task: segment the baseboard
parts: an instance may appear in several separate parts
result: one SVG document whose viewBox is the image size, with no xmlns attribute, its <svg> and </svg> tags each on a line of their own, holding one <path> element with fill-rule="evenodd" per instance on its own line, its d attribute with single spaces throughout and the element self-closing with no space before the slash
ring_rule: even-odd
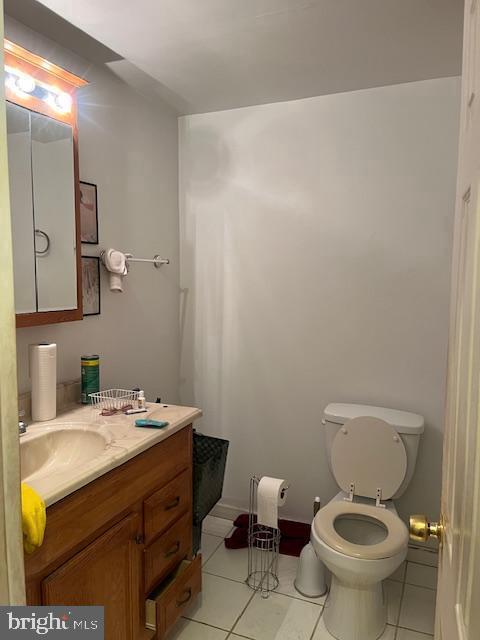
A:
<svg viewBox="0 0 480 640">
<path fill-rule="evenodd" d="M 243 509 L 222 503 L 218 503 L 212 510 L 209 515 L 233 521 L 240 515 L 248 510 Z"/>
<path fill-rule="evenodd" d="M 410 543 L 408 548 L 407 559 L 408 561 L 420 564 L 436 567 L 438 566 L 438 548 L 434 548 L 422 545 L 419 545 L 414 543 Z"/>
<path fill-rule="evenodd" d="M 410 543 L 407 558 L 410 561 L 431 566 L 438 566 L 438 549 L 433 547 L 419 544 Z M 212 510 L 209 515 L 233 521 L 240 515 L 247 512 L 248 510 L 219 502 Z"/>
<path fill-rule="evenodd" d="M 231 505 L 225 503 L 219 502 L 211 511 L 209 515 L 234 521 L 239 515 L 248 513 L 248 507 L 242 508 Z M 279 516 L 283 519 L 310 524 L 311 521 L 300 519 L 293 514 L 283 510 Z"/>
</svg>

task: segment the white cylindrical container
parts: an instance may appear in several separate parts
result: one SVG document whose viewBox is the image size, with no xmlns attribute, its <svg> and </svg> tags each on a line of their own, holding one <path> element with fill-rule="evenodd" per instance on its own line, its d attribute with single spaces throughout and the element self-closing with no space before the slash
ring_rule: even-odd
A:
<svg viewBox="0 0 480 640">
<path fill-rule="evenodd" d="M 325 595 L 327 588 L 325 578 L 325 567 L 323 563 L 317 556 L 310 541 L 303 549 L 300 555 L 294 587 L 301 595 L 312 598 L 316 598 Z"/>
<path fill-rule="evenodd" d="M 57 381 L 56 364 L 56 343 L 29 344 L 29 367 L 31 382 L 31 412 L 33 421 L 43 421 L 50 420 L 56 417 L 56 385 Z"/>
</svg>

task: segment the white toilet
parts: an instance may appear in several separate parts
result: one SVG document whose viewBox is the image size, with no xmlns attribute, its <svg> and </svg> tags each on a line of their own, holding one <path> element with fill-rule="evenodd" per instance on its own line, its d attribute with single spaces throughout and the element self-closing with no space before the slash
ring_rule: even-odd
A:
<svg viewBox="0 0 480 640">
<path fill-rule="evenodd" d="M 393 500 L 403 494 L 411 479 L 415 466 L 420 436 L 424 429 L 424 418 L 416 414 L 373 406 L 350 404 L 329 404 L 325 410 L 323 423 L 326 429 L 326 441 L 330 467 L 337 483 L 342 491 L 317 513 L 312 523 L 311 542 L 317 555 L 325 564 L 332 574 L 331 586 L 324 613 L 325 625 L 330 634 L 339 640 L 375 640 L 380 637 L 386 626 L 386 597 L 382 582 L 400 566 L 407 554 L 408 536 L 407 528 L 397 514 Z"/>
</svg>

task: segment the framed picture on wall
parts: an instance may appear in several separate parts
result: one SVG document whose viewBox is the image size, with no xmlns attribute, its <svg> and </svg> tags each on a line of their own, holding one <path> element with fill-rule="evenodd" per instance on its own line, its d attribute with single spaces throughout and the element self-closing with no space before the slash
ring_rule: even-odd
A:
<svg viewBox="0 0 480 640">
<path fill-rule="evenodd" d="M 100 315 L 100 258 L 92 256 L 82 256 L 82 278 L 83 300 L 83 316 Z"/>
<path fill-rule="evenodd" d="M 98 244 L 98 219 L 97 196 L 97 186 L 94 184 L 80 181 L 80 210 L 81 232 L 81 242 L 88 244 Z"/>
</svg>

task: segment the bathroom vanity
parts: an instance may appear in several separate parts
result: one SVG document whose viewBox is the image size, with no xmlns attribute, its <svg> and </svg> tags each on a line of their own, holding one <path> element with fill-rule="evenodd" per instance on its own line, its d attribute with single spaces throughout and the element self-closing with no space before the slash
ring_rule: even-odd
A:
<svg viewBox="0 0 480 640">
<path fill-rule="evenodd" d="M 201 555 L 192 558 L 192 420 L 201 415 L 199 410 L 183 407 L 150 405 L 148 415 L 169 421 L 169 427 L 163 430 L 139 429 L 133 426 L 133 416 L 115 418 L 111 425 L 91 428 L 110 432 L 112 438 L 93 460 L 68 471 L 66 467 L 42 473 L 42 466 L 24 479 L 44 495 L 47 505 L 47 522 L 44 543 L 34 554 L 25 557 L 27 603 L 33 605 L 105 605 L 105 639 L 162 638 L 201 590 Z M 32 441 L 64 432 L 61 439 L 80 438 L 81 431 L 90 432 L 85 422 L 89 409 L 77 408 L 68 419 L 64 416 L 51 423 L 34 424 L 21 442 L 22 463 L 28 464 Z"/>
</svg>

